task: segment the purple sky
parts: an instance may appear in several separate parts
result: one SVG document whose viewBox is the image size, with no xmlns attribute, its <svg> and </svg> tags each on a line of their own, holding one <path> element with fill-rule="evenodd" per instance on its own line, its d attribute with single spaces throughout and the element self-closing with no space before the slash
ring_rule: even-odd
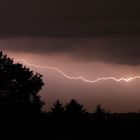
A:
<svg viewBox="0 0 140 140">
<path fill-rule="evenodd" d="M 105 38 L 87 39 L 83 40 L 79 39 L 64 39 L 32 38 L 28 38 L 0 39 L 0 45 L 6 54 L 16 59 L 23 59 L 32 64 L 37 65 L 56 67 L 63 71 L 67 75 L 76 77 L 81 76 L 87 79 L 92 80 L 103 77 L 112 77 L 120 78 L 122 77 L 126 78 L 135 76 L 140 75 L 139 57 L 136 56 L 139 50 L 138 46 L 139 40 L 132 37 L 128 39 L 124 38 Z M 52 104 L 59 98 L 64 104 L 72 99 L 77 99 L 80 103 L 84 104 L 88 111 L 93 111 L 97 104 L 102 104 L 106 108 L 114 112 L 119 112 L 138 111 L 140 108 L 140 81 L 139 79 L 132 81 L 128 83 L 124 82 L 106 81 L 101 81 L 97 83 L 87 83 L 83 81 L 79 80 L 72 80 L 68 79 L 56 71 L 43 68 L 39 68 L 29 67 L 32 69 L 42 74 L 44 79 L 45 85 L 40 93 L 43 99 L 46 103 L 45 109 L 49 109 Z M 66 49 L 63 48 L 67 43 L 70 48 Z M 110 48 L 106 48 L 111 45 L 114 47 L 115 51 Z M 97 48 L 101 46 L 105 49 Z M 135 46 L 131 46 L 133 42 Z M 57 50 L 60 46 L 63 47 Z M 94 55 L 98 56 L 100 57 L 94 57 Z M 55 48 L 54 51 L 51 47 Z M 118 54 L 122 52 L 124 54 Z"/>
</svg>

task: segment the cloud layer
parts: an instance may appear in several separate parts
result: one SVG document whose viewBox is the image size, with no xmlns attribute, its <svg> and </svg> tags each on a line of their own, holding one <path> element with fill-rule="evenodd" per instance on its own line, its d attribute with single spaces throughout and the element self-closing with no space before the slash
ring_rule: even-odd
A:
<svg viewBox="0 0 140 140">
<path fill-rule="evenodd" d="M 69 57 L 75 61 L 85 61 L 90 62 L 99 61 L 103 62 L 119 64 L 134 65 L 139 65 L 140 63 L 140 42 L 139 38 L 132 37 L 130 38 L 104 38 L 84 39 L 58 39 L 38 38 L 26 38 L 6 39 L 1 39 L 0 42 L 1 49 L 6 50 L 14 51 L 17 52 L 36 53 L 44 55 L 54 55 L 61 54 L 65 55 Z"/>
<path fill-rule="evenodd" d="M 38 36 L 57 37 L 61 38 L 62 37 L 86 37 L 109 36 L 117 36 L 140 35 L 140 15 L 139 17 L 140 9 L 139 7 L 140 3 L 138 0 L 108 0 L 79 0 L 71 0 L 67 1 L 63 0 L 33 0 L 24 1 L 12 0 L 2 0 L 0 3 L 0 20 L 1 18 L 0 27 L 0 37 L 27 36 Z"/>
</svg>

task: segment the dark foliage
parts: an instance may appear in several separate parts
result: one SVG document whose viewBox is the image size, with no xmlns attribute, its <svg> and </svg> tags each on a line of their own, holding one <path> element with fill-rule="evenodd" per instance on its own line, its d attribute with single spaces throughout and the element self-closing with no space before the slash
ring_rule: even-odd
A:
<svg viewBox="0 0 140 140">
<path fill-rule="evenodd" d="M 40 97 L 38 94 L 39 91 L 44 84 L 42 80 L 42 76 L 41 75 L 37 73 L 35 74 L 28 68 L 19 63 L 14 63 L 13 59 L 10 58 L 5 55 L 1 52 L 0 53 L 0 116 L 19 115 L 30 115 L 37 114 L 41 112 L 41 109 L 43 105 L 43 103 L 40 99 Z"/>
<path fill-rule="evenodd" d="M 65 112 L 69 115 L 81 115 L 85 113 L 86 109 L 84 109 L 84 106 L 80 104 L 75 100 L 74 99 L 69 102 L 71 103 L 66 104 L 65 108 Z"/>
<path fill-rule="evenodd" d="M 55 104 L 54 102 L 53 108 L 52 106 L 50 114 L 51 113 L 57 115 L 64 113 L 64 109 L 63 104 L 62 105 L 58 99 Z"/>
</svg>

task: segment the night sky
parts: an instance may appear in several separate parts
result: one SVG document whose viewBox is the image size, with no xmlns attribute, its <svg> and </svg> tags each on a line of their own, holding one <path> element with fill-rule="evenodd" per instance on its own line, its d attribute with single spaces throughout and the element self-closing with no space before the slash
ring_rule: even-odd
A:
<svg viewBox="0 0 140 140">
<path fill-rule="evenodd" d="M 140 7 L 139 9 L 140 2 L 137 0 L 63 0 L 29 0 L 25 1 L 13 0 L 0 0 L 0 48 L 11 57 L 15 58 L 15 62 L 18 59 L 23 59 L 30 63 L 35 65 L 48 66 L 59 68 L 62 71 L 69 76 L 74 76 L 76 77 L 81 76 L 86 79 L 93 80 L 104 77 L 127 78 L 140 75 Z M 44 109 L 48 109 L 57 99 L 65 103 L 74 98 L 86 106 L 89 111 L 93 111 L 96 104 L 101 104 L 106 108 L 114 112 L 125 112 L 138 111 L 140 108 L 140 79 L 137 79 L 130 82 L 123 82 L 125 81 L 118 82 L 111 80 L 94 83 L 88 83 L 81 80 L 71 80 L 63 76 L 57 71 L 44 68 L 36 68 L 30 65 L 30 68 L 42 74 L 44 78 L 45 85 L 43 89 L 40 93 L 42 97 L 46 102 Z"/>
</svg>

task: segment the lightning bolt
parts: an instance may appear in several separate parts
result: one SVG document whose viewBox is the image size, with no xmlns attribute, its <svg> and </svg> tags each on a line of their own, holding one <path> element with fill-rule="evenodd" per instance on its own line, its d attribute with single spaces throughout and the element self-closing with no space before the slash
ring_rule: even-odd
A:
<svg viewBox="0 0 140 140">
<path fill-rule="evenodd" d="M 113 80 L 117 82 L 122 82 L 120 81 L 129 82 L 133 80 L 140 79 L 140 76 L 136 76 L 127 78 L 120 78 L 118 79 L 114 77 L 109 77 L 97 78 L 96 80 L 92 80 L 86 79 L 85 78 L 81 76 L 77 77 L 70 76 L 64 73 L 64 72 L 57 68 L 56 67 L 44 66 L 31 64 L 25 60 L 23 59 L 19 59 L 15 61 L 20 62 L 22 62 L 27 65 L 30 66 L 37 68 L 43 68 L 57 71 L 58 72 L 65 77 L 71 80 L 73 79 L 74 80 L 81 80 L 85 82 L 91 83 L 95 83 L 100 81 Z"/>
</svg>

